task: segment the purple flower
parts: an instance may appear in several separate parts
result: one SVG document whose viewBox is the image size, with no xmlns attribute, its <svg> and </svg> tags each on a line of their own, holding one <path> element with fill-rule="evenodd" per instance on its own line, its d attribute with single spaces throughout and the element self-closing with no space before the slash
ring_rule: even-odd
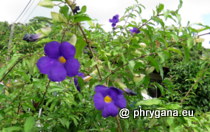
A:
<svg viewBox="0 0 210 132">
<path fill-rule="evenodd" d="M 134 28 L 129 30 L 129 31 L 134 34 L 136 34 L 140 33 L 140 30 L 138 28 L 134 27 L 132 27 Z"/>
<path fill-rule="evenodd" d="M 112 19 L 109 19 L 109 22 L 113 23 L 112 24 L 113 29 L 116 25 L 116 23 L 120 22 L 119 21 L 119 15 L 115 15 L 115 17 L 114 15 Z"/>
<path fill-rule="evenodd" d="M 78 81 L 78 78 L 76 77 L 74 77 L 74 83 L 76 87 L 79 92 L 81 91 Z M 84 73 L 78 73 L 77 76 L 83 78 L 85 77 Z"/>
<path fill-rule="evenodd" d="M 133 91 L 127 88 L 124 89 L 124 90 L 126 94 L 133 96 L 133 95 L 137 95 L 138 94 Z"/>
<path fill-rule="evenodd" d="M 80 8 L 81 7 L 77 6 L 73 9 L 73 13 L 76 14 L 77 14 L 80 9 Z"/>
<path fill-rule="evenodd" d="M 74 57 L 76 50 L 74 46 L 67 42 L 62 42 L 60 45 L 60 43 L 56 41 L 52 41 L 52 42 L 47 43 L 44 48 L 45 54 L 46 56 L 40 58 L 37 63 L 37 66 L 39 70 L 42 74 L 47 74 L 49 79 L 52 81 L 63 81 L 66 77 L 67 76 L 72 77 L 77 75 L 79 71 L 80 67 L 80 64 L 78 60 L 74 58 Z"/>
<path fill-rule="evenodd" d="M 124 98 L 123 91 L 114 87 L 111 87 L 109 88 L 105 86 L 101 85 L 97 85 L 95 88 L 95 92 L 96 92 L 94 96 L 94 104 L 96 108 L 97 109 L 102 111 L 102 116 L 106 118 L 106 117 L 111 116 L 113 117 L 117 115 L 118 113 L 118 109 L 121 108 L 125 108 L 126 106 L 126 99 Z"/>
<path fill-rule="evenodd" d="M 28 42 L 33 42 L 38 40 L 41 36 L 42 35 L 36 34 L 25 34 L 23 38 L 23 40 L 27 41 Z"/>
<path fill-rule="evenodd" d="M 90 80 L 91 79 L 93 78 L 90 76 L 85 76 L 84 73 L 78 73 L 77 75 L 78 77 L 76 77 L 74 77 L 74 83 L 78 91 L 81 92 L 80 86 L 78 80 L 78 78 L 79 76 L 80 77 L 82 78 L 84 82 L 86 82 Z"/>
</svg>

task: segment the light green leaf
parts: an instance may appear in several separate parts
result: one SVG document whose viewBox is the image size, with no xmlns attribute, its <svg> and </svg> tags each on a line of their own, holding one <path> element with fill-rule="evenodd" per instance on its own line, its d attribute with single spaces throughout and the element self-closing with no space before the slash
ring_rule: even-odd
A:
<svg viewBox="0 0 210 132">
<path fill-rule="evenodd" d="M 51 16 L 53 21 L 56 22 L 62 22 L 67 23 L 67 20 L 62 14 L 54 12 L 51 12 Z"/>
<path fill-rule="evenodd" d="M 82 6 L 80 14 L 81 13 L 85 13 L 87 9 L 87 7 L 86 6 Z"/>
<path fill-rule="evenodd" d="M 193 38 L 188 38 L 187 41 L 187 45 L 190 50 L 193 46 L 194 44 L 194 42 Z"/>
<path fill-rule="evenodd" d="M 49 8 L 53 8 L 54 7 L 54 3 L 50 0 L 44 0 L 40 2 L 39 1 L 38 5 L 44 7 Z"/>
<path fill-rule="evenodd" d="M 78 37 L 78 40 L 75 46 L 76 48 L 76 56 L 74 57 L 78 58 L 82 55 L 83 51 L 84 47 L 85 49 L 86 43 L 83 39 L 82 37 Z"/>
<path fill-rule="evenodd" d="M 136 106 L 137 105 L 139 106 L 144 105 L 159 105 L 163 104 L 161 100 L 156 98 L 154 99 L 144 100 L 137 102 Z"/>
<path fill-rule="evenodd" d="M 77 41 L 77 37 L 74 33 L 72 36 L 73 37 L 71 37 L 69 42 L 73 45 L 75 46 L 75 45 Z"/>
<path fill-rule="evenodd" d="M 25 122 L 24 127 L 24 132 L 30 132 L 34 131 L 35 125 L 35 121 L 34 117 L 28 117 Z"/>
<path fill-rule="evenodd" d="M 16 126 L 12 126 L 14 127 L 3 128 L 2 132 L 10 132 L 21 131 L 23 129 L 21 128 Z"/>
<path fill-rule="evenodd" d="M 129 65 L 128 63 L 129 68 L 133 74 L 134 67 L 135 65 L 135 61 L 131 60 L 133 61 L 129 61 Z"/>
<path fill-rule="evenodd" d="M 36 34 L 40 34 L 41 36 L 39 37 L 44 37 L 49 35 L 51 31 L 51 28 L 49 27 L 46 27 L 39 29 L 35 31 Z"/>
</svg>

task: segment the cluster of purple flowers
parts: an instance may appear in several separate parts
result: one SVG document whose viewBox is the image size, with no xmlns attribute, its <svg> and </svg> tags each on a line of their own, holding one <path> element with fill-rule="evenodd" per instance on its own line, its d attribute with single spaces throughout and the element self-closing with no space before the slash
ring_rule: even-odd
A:
<svg viewBox="0 0 210 132">
<path fill-rule="evenodd" d="M 114 15 L 112 19 L 109 19 L 109 22 L 113 23 L 112 24 L 113 29 L 119 21 L 119 15 L 115 15 L 115 17 Z"/>
<path fill-rule="evenodd" d="M 50 80 L 55 82 L 59 82 L 65 80 L 67 76 L 70 77 L 74 77 L 74 84 L 79 92 L 81 91 L 80 86 L 78 80 L 79 77 L 83 79 L 84 81 L 86 77 L 85 77 L 84 73 L 79 72 L 80 66 L 80 64 L 78 60 L 74 58 L 76 51 L 75 47 L 71 44 L 67 42 L 64 42 L 60 43 L 56 41 L 52 41 L 52 42 L 47 43 L 44 48 L 45 56 L 41 57 L 37 62 L 37 66 L 39 70 L 42 74 L 47 74 Z M 127 88 L 124 89 L 124 91 L 114 87 L 108 87 L 101 85 L 97 85 L 95 88 L 95 94 L 93 98 L 94 104 L 96 108 L 97 109 L 102 111 L 102 116 L 105 118 L 110 116 L 114 117 L 118 115 L 118 110 L 126 107 L 126 100 L 123 94 L 124 92 L 129 95 L 136 95 L 136 93 L 131 90 Z M 29 42 L 36 41 L 39 37 L 39 36 L 35 34 L 35 35 L 26 34 L 23 39 Z M 111 19 L 108 21 L 112 23 L 112 27 L 115 28 L 116 25 L 119 21 L 119 15 L 116 15 Z M 135 27 L 129 31 L 133 34 L 137 34 L 141 32 L 139 29 Z M 73 11 L 74 13 L 78 13 L 79 7 L 75 7 Z M 88 77 L 87 81 L 90 77 L 89 75 Z"/>
<path fill-rule="evenodd" d="M 118 14 L 112 17 L 114 18 L 108 20 L 110 21 L 108 22 L 112 23 L 112 26 L 114 29 L 116 25 L 119 21 L 119 15 Z M 138 28 L 134 27 L 132 27 L 134 28 L 129 30 L 132 34 L 136 34 L 140 33 L 140 30 Z"/>
</svg>

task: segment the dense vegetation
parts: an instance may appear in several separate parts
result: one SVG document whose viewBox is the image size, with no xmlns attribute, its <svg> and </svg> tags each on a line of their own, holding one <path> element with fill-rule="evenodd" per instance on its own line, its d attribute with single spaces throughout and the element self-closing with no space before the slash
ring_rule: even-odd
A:
<svg viewBox="0 0 210 132">
<path fill-rule="evenodd" d="M 27 132 L 38 131 L 125 131 L 150 131 L 193 132 L 206 132 L 210 131 L 210 81 L 209 77 L 210 73 L 209 49 L 203 49 L 201 38 L 192 34 L 198 34 L 203 31 L 210 29 L 210 27 L 202 24 L 197 24 L 201 29 L 195 29 L 193 24 L 181 25 L 181 18 L 179 11 L 182 5 L 181 0 L 177 10 L 173 11 L 169 10 L 164 10 L 164 5 L 160 4 L 154 9 L 153 14 L 149 20 L 141 18 L 141 14 L 145 7 L 137 1 L 135 5 L 127 8 L 122 16 L 111 17 L 110 25 L 114 29 L 110 32 L 106 32 L 102 27 L 86 14 L 87 6 L 79 7 L 75 3 L 67 0 L 43 0 L 39 5 L 50 8 L 54 6 L 59 6 L 59 12 L 51 12 L 52 18 L 38 17 L 33 18 L 26 24 L 14 23 L 14 35 L 10 38 L 11 28 L 12 25 L 5 22 L 0 22 L 0 119 L 0 128 L 1 132 L 23 131 Z M 88 79 L 78 74 L 61 81 L 53 81 L 49 76 L 42 74 L 37 66 L 37 62 L 41 57 L 46 55 L 46 51 L 44 52 L 45 45 L 52 41 L 56 41 L 60 43 L 66 41 L 72 44 L 76 49 L 75 58 L 80 62 L 80 70 Z M 126 119 L 120 119 L 119 116 L 113 117 L 111 116 L 104 118 L 101 111 L 97 110 L 94 98 L 97 92 L 94 91 L 97 85 L 103 85 L 109 87 L 115 87 L 124 91 L 123 95 L 126 100 L 126 106 L 131 112 L 130 118 Z M 139 105 L 141 109 L 160 110 L 193 110 L 193 116 L 163 117 L 139 117 L 134 119 L 131 111 L 139 109 Z M 156 98 L 144 100 L 142 95 L 147 89 L 150 94 L 155 93 Z M 113 100 L 108 98 L 104 98 L 105 102 L 109 102 Z M 54 1 L 62 3 L 63 4 L 55 4 Z M 65 63 L 66 59 L 58 61 Z M 167 24 L 169 20 L 173 23 Z M 127 88 L 133 91 L 133 92 L 127 90 Z M 84 23 L 89 26 L 84 26 Z"/>
</svg>

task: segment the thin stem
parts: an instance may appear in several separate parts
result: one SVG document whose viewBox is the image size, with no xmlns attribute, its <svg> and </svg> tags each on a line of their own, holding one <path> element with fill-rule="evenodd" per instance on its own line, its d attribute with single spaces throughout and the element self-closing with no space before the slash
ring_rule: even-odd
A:
<svg viewBox="0 0 210 132">
<path fill-rule="evenodd" d="M 203 34 L 199 35 L 198 36 L 198 37 L 206 35 L 209 35 L 210 33 L 210 32 L 206 33 Z"/>
<path fill-rule="evenodd" d="M 84 31 L 79 22 L 77 24 L 80 30 L 81 31 L 84 38 L 88 46 L 88 48 L 92 55 L 95 60 L 96 58 L 94 54 L 90 45 L 90 41 L 88 40 L 86 35 Z M 76 3 L 69 1 L 71 0 L 65 0 L 65 1 L 71 9 L 74 15 L 76 14 L 73 12 L 73 8 L 72 5 Z M 102 80 L 102 76 L 98 66 L 96 63 L 96 68 L 98 72 L 100 79 L 101 80 Z"/>
<path fill-rule="evenodd" d="M 17 114 L 19 114 L 21 106 L 21 97 L 24 86 L 22 86 L 18 99 L 19 101 L 18 107 Z"/>
<path fill-rule="evenodd" d="M 25 56 L 19 58 L 19 60 L 10 68 L 8 70 L 3 76 L 4 77 L 0 78 L 0 83 L 3 79 L 4 80 L 5 77 L 12 71 L 15 66 L 25 58 L 35 55 L 39 54 L 37 53 L 33 53 L 35 54 L 29 54 Z"/>
<path fill-rule="evenodd" d="M 47 92 L 49 87 L 49 85 L 51 81 L 49 80 L 46 86 L 46 88 L 42 98 L 39 104 L 38 105 L 38 109 L 40 105 L 41 108 L 41 104 L 42 105 Z"/>
<path fill-rule="evenodd" d="M 119 132 L 123 132 L 122 129 L 119 118 L 117 115 L 116 117 L 115 117 L 117 121 L 118 129 Z"/>
<path fill-rule="evenodd" d="M 62 33 L 61 43 L 62 43 L 66 34 L 66 31 L 68 30 L 64 29 L 64 31 Z"/>
<path fill-rule="evenodd" d="M 22 61 L 23 57 L 21 58 L 10 68 L 9 69 L 6 73 L 6 75 L 5 73 L 1 79 L 0 77 L 0 83 L 3 79 L 4 81 L 4 79 L 12 70 L 18 63 Z"/>
<path fill-rule="evenodd" d="M 154 16 L 153 16 L 148 20 L 144 23 L 138 28 L 139 30 L 144 26 L 148 24 L 153 18 L 154 17 L 158 17 L 164 14 L 158 14 Z"/>
<path fill-rule="evenodd" d="M 86 42 L 88 46 L 88 48 L 90 51 L 94 59 L 95 58 L 96 58 L 94 54 L 90 45 L 90 40 L 89 42 L 84 31 L 79 23 L 78 24 L 80 31 L 81 29 L 82 34 L 85 39 Z M 102 76 L 98 66 L 96 63 L 96 68 L 98 72 L 100 79 L 101 80 L 102 80 Z"/>
<path fill-rule="evenodd" d="M 8 51 L 7 55 L 8 53 L 7 60 L 8 62 L 10 60 L 10 56 L 12 49 L 12 41 L 14 33 L 15 23 L 13 23 L 11 27 L 11 30 L 9 38 L 8 47 Z"/>
</svg>

